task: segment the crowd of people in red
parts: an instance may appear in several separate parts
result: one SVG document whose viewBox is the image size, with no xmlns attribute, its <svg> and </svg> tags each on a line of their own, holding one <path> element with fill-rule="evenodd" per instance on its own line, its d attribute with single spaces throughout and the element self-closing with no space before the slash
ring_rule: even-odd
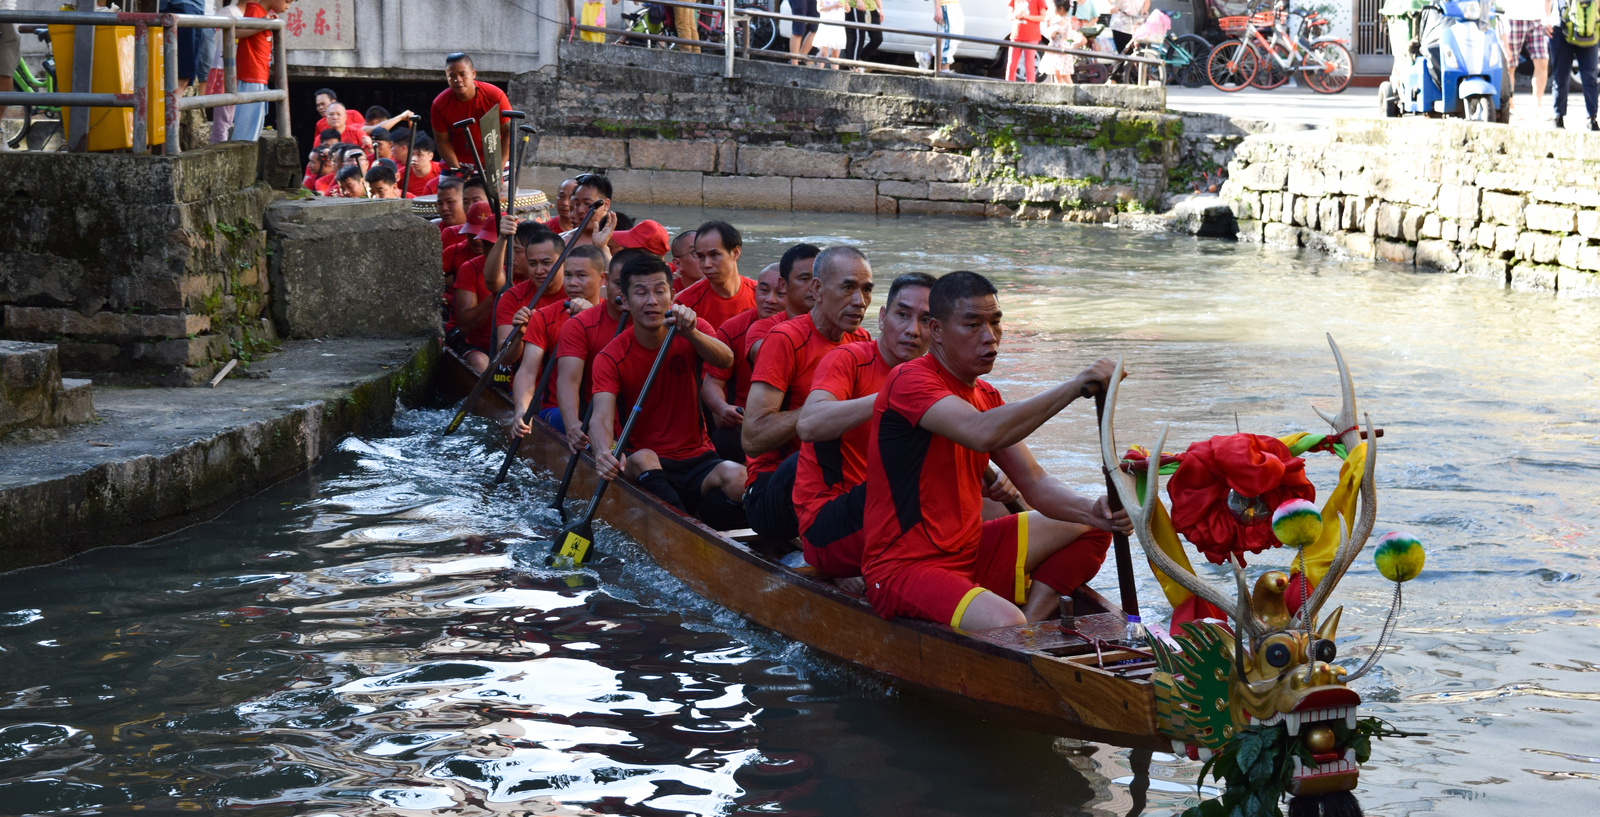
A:
<svg viewBox="0 0 1600 817">
<path fill-rule="evenodd" d="M 612 182 L 603 174 L 581 174 L 559 185 L 553 218 L 542 222 L 495 215 L 481 177 L 444 175 L 436 182 L 445 290 L 446 347 L 481 374 L 498 358 L 519 419 L 512 430 L 519 437 L 547 424 L 574 453 L 591 451 L 602 479 L 628 479 L 674 508 L 721 530 L 748 527 L 764 539 L 798 542 L 805 561 L 849 591 L 863 593 L 880 613 L 925 618 L 972 630 L 1043 619 L 1100 568 L 1114 528 L 1129 529 L 1126 515 L 1073 491 L 1041 469 L 1022 440 L 1075 399 L 1104 387 L 1114 368 L 1104 359 L 1074 378 L 1027 400 L 1008 404 L 980 377 L 993 367 L 1002 330 L 997 291 L 985 277 L 971 272 L 895 276 L 877 315 L 878 338 L 865 329 L 876 290 L 871 262 L 855 247 L 794 244 L 754 279 L 741 274 L 744 240 L 738 227 L 716 219 L 672 237 L 658 221 L 632 219 L 614 207 Z M 448 123 L 488 112 L 488 102 L 463 109 L 456 77 L 432 112 L 439 153 L 449 167 L 473 152 L 470 143 L 446 143 Z M 661 365 L 617 457 L 611 448 L 660 356 Z M 1012 514 L 1005 506 L 1021 500 L 1034 509 Z M 475 99 L 497 98 L 478 83 Z M 991 459 L 1003 473 L 985 478 Z"/>
</svg>

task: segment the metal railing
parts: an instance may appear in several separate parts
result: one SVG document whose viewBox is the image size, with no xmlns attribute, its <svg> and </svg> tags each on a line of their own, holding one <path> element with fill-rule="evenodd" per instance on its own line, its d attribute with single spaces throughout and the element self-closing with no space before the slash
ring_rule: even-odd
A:
<svg viewBox="0 0 1600 817">
<path fill-rule="evenodd" d="M 86 150 L 89 124 L 88 107 L 133 108 L 132 152 L 148 154 L 149 86 L 149 28 L 162 29 L 164 153 L 174 155 L 180 153 L 178 121 L 181 110 L 276 101 L 279 132 L 289 132 L 289 119 L 286 45 L 283 20 L 216 16 L 139 13 L 79 10 L 70 12 L 36 12 L 0 11 L 0 24 L 75 25 L 71 73 L 73 89 L 81 89 L 92 83 L 94 27 L 134 26 L 134 88 L 132 93 L 52 92 L 0 92 L 0 105 L 40 105 L 70 107 L 72 114 L 67 142 L 70 151 Z M 177 30 L 181 28 L 211 28 L 223 31 L 224 93 L 178 97 Z M 273 31 L 274 78 L 278 89 L 239 93 L 236 74 L 236 29 Z M 79 0 L 81 10 L 92 4 Z"/>
<path fill-rule="evenodd" d="M 821 62 L 888 72 L 923 75 L 939 75 L 938 70 L 840 58 L 818 56 L 798 56 L 791 53 L 751 48 L 751 18 L 767 18 L 775 21 L 824 24 L 866 32 L 914 36 L 932 39 L 936 66 L 945 40 L 1066 55 L 1138 65 L 1139 84 L 1148 84 L 1149 67 L 1155 67 L 1158 81 L 1165 83 L 1165 63 L 1162 59 L 1110 52 L 1056 47 L 1047 45 L 999 40 L 961 34 L 898 28 L 846 20 L 822 20 L 816 17 L 794 15 L 735 5 L 732 0 L 716 5 L 678 0 L 649 0 L 654 4 L 722 14 L 723 22 L 723 42 L 685 39 L 668 35 L 578 24 L 572 17 L 571 32 L 590 32 L 722 51 L 725 57 L 724 77 L 733 78 L 735 53 L 743 50 L 743 58 L 797 59 L 806 62 Z M 725 46 L 736 28 L 742 32 L 743 45 Z M 670 18 L 663 28 L 671 29 Z"/>
</svg>

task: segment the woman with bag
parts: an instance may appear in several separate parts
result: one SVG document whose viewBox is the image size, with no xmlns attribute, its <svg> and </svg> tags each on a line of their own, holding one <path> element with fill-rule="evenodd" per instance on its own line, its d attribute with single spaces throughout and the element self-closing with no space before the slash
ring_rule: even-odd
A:
<svg viewBox="0 0 1600 817">
<path fill-rule="evenodd" d="M 1600 95 L 1600 84 L 1597 80 L 1597 57 L 1600 53 L 1600 0 L 1557 0 L 1554 15 L 1546 22 L 1546 31 L 1550 33 L 1551 73 L 1556 79 L 1555 108 L 1554 124 L 1558 128 L 1565 128 L 1564 118 L 1567 111 L 1570 73 L 1573 61 L 1578 63 L 1590 131 L 1600 131 L 1600 125 L 1597 121 L 1597 99 Z"/>
</svg>

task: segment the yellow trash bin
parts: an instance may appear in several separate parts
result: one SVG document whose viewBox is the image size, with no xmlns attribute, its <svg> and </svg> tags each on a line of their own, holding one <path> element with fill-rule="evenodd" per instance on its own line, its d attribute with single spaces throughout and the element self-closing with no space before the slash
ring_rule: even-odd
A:
<svg viewBox="0 0 1600 817">
<path fill-rule="evenodd" d="M 130 93 L 134 91 L 135 26 L 96 26 L 90 93 Z M 91 107 L 87 149 L 91 151 L 107 151 L 132 148 L 133 143 L 133 108 Z M 164 57 L 161 28 L 151 26 L 148 31 L 148 101 L 147 144 L 156 145 L 165 143 L 163 84 Z M 49 31 L 57 69 L 57 91 L 72 92 L 72 71 L 76 26 L 50 24 Z M 71 133 L 70 108 L 63 107 L 62 114 L 64 137 Z"/>
</svg>

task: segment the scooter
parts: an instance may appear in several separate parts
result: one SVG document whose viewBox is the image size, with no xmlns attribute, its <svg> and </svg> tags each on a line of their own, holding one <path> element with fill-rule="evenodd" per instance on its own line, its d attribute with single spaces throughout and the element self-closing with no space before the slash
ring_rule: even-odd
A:
<svg viewBox="0 0 1600 817">
<path fill-rule="evenodd" d="M 1386 118 L 1408 114 L 1463 116 L 1470 121 L 1508 123 L 1512 90 L 1496 25 L 1493 0 L 1438 0 L 1420 10 L 1420 24 L 1412 27 L 1420 33 L 1395 53 L 1408 53 L 1412 61 L 1398 85 L 1387 81 L 1379 86 L 1380 105 Z"/>
</svg>

